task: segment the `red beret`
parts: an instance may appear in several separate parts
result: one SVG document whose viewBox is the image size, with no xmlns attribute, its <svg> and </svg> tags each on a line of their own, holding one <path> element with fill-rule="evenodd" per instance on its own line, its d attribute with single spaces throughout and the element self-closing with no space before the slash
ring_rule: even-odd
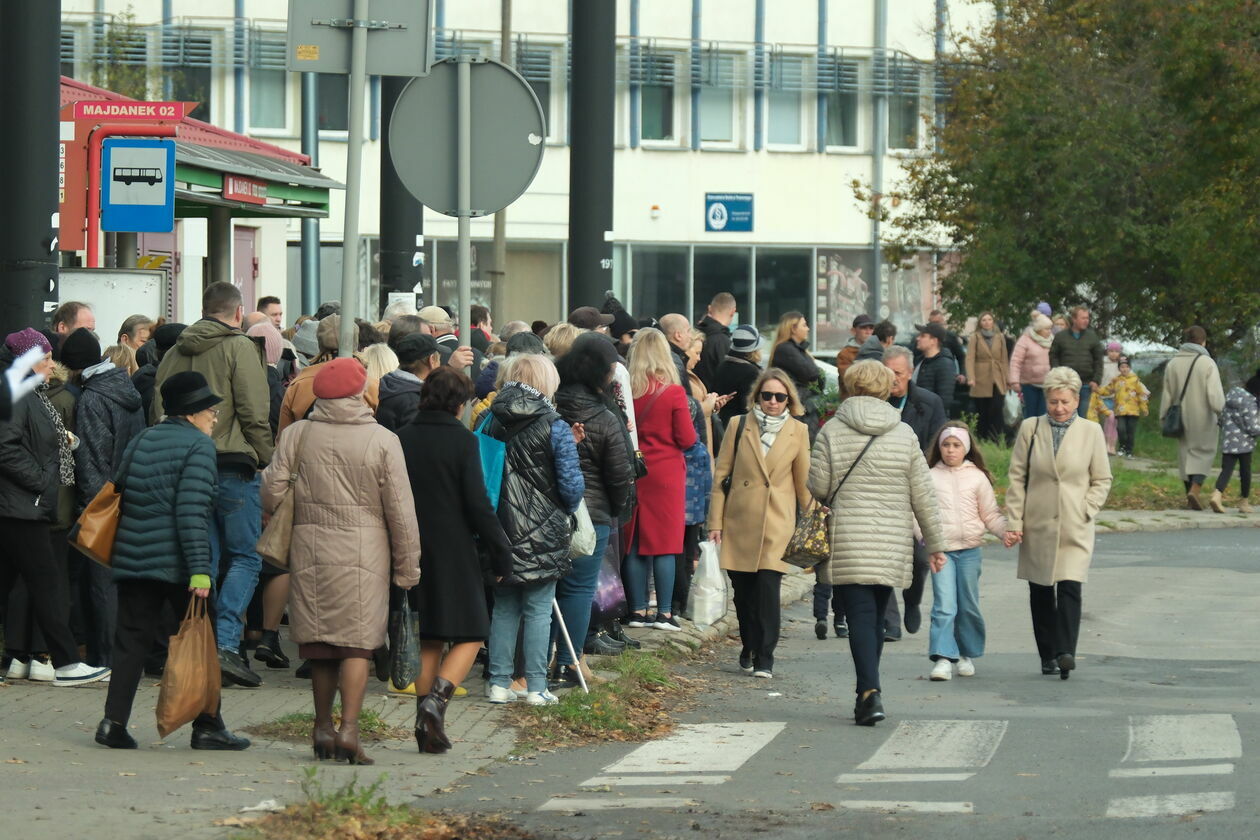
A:
<svg viewBox="0 0 1260 840">
<path fill-rule="evenodd" d="M 320 399 L 333 399 L 356 396 L 363 392 L 366 384 L 367 373 L 365 368 L 358 360 L 351 358 L 339 358 L 323 364 L 315 376 L 313 385 L 315 396 Z"/>
</svg>

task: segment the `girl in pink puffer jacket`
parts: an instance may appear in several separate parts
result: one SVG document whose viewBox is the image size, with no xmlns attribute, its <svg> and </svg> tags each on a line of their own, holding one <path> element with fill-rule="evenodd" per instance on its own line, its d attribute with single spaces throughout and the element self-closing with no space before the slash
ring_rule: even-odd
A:
<svg viewBox="0 0 1260 840">
<path fill-rule="evenodd" d="M 974 660 L 984 654 L 985 624 L 979 608 L 980 547 L 986 531 L 1001 536 L 1006 531 L 1007 523 L 996 502 L 992 477 L 986 468 L 979 448 L 973 445 L 969 429 L 961 423 L 949 422 L 940 429 L 929 453 L 929 464 L 940 508 L 948 561 L 942 569 L 932 575 L 934 597 L 929 637 L 929 657 L 935 662 L 929 678 L 935 681 L 950 680 L 956 662 L 959 675 L 969 677 L 975 674 Z"/>
</svg>

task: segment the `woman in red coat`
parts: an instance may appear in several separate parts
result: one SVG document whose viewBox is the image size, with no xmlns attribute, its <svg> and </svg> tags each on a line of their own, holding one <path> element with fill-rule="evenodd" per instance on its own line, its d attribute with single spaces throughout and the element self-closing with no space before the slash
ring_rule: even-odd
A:
<svg viewBox="0 0 1260 840">
<path fill-rule="evenodd" d="M 628 626 L 680 630 L 677 619 L 671 614 L 676 558 L 684 549 L 685 466 L 683 452 L 698 441 L 684 391 L 664 333 L 647 328 L 636 335 L 629 350 L 629 368 L 639 444 L 647 467 L 647 475 L 637 481 L 638 507 L 630 525 L 629 547 L 623 569 L 630 611 Z M 654 617 L 647 615 L 649 566 L 655 582 L 658 612 Z"/>
</svg>

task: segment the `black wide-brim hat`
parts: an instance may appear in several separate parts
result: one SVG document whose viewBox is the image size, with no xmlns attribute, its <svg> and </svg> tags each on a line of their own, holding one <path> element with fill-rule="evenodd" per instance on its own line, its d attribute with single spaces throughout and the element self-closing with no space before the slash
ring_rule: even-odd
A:
<svg viewBox="0 0 1260 840">
<path fill-rule="evenodd" d="M 194 371 L 175 373 L 161 385 L 164 411 L 167 416 L 185 416 L 194 414 L 222 402 L 222 398 L 211 390 L 206 379 L 201 373 Z"/>
</svg>

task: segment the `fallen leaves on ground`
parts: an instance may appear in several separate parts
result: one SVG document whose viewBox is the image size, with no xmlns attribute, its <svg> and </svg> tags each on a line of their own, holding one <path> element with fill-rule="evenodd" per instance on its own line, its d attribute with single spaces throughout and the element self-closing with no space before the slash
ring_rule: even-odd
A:
<svg viewBox="0 0 1260 840">
<path fill-rule="evenodd" d="M 290 806 L 282 812 L 260 817 L 229 817 L 214 821 L 215 825 L 247 828 L 248 832 L 243 836 L 252 840 L 471 840 L 535 840 L 535 836 L 498 816 L 479 816 L 414 810 L 403 806 L 376 808 L 357 807 L 333 812 L 319 803 L 309 802 L 302 805 Z"/>
</svg>

